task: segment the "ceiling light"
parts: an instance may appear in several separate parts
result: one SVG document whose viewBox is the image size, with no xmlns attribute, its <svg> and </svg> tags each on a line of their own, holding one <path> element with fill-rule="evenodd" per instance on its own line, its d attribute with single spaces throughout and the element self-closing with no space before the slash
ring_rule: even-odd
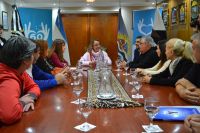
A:
<svg viewBox="0 0 200 133">
<path fill-rule="evenodd" d="M 153 1 L 152 5 L 156 4 L 154 3 Z"/>
<path fill-rule="evenodd" d="M 91 3 L 95 1 L 96 0 L 87 0 L 85 1 Z"/>
</svg>

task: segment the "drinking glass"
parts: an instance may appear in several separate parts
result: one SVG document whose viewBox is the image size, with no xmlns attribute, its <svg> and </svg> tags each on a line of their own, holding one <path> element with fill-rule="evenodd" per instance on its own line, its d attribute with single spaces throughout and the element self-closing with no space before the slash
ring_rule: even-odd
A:
<svg viewBox="0 0 200 133">
<path fill-rule="evenodd" d="M 125 70 L 125 74 L 123 75 L 127 76 L 131 74 L 127 74 L 129 73 L 127 72 L 129 67 L 127 64 L 124 68 Z"/>
<path fill-rule="evenodd" d="M 140 98 L 139 91 L 142 86 L 142 84 L 138 81 L 133 81 L 133 85 L 137 92 L 136 97 L 136 98 Z"/>
<path fill-rule="evenodd" d="M 132 81 L 128 83 L 132 85 L 133 85 L 133 81 L 137 79 L 137 71 L 136 73 L 135 68 L 130 68 L 130 73 L 132 80 Z"/>
<path fill-rule="evenodd" d="M 88 118 L 90 114 L 91 114 L 93 110 L 92 103 L 89 101 L 88 101 L 87 97 L 83 97 L 80 99 L 82 99 L 79 104 L 79 108 L 81 109 L 79 109 L 81 113 L 85 119 L 85 123 L 83 124 L 81 128 L 83 131 L 87 131 L 88 130 L 90 125 L 88 124 L 90 123 L 87 123 Z"/>
<path fill-rule="evenodd" d="M 77 82 L 73 87 L 73 92 L 76 96 L 79 103 L 80 100 L 79 97 L 82 91 L 83 91 L 83 87 L 81 82 Z"/>
<path fill-rule="evenodd" d="M 121 63 L 120 59 L 117 59 L 115 62 L 115 63 L 117 67 L 117 71 L 116 69 L 117 72 L 121 71 L 120 68 L 121 65 L 119 64 Z"/>
<path fill-rule="evenodd" d="M 74 83 L 73 81 L 73 85 L 76 85 L 77 83 L 78 76 L 79 72 L 75 69 L 74 70 L 73 69 L 71 73 Z"/>
<path fill-rule="evenodd" d="M 159 111 L 159 103 L 158 99 L 157 99 L 153 97 L 147 97 L 149 98 L 145 98 L 145 102 L 144 105 L 145 111 L 148 116 L 150 120 L 150 123 L 148 127 L 147 126 L 148 131 L 155 131 L 155 127 L 153 125 L 153 119 L 155 116 Z"/>
</svg>

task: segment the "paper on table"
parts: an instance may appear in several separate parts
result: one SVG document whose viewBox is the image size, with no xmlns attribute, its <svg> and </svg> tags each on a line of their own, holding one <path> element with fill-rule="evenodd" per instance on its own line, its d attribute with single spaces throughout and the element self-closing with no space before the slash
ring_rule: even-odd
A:
<svg viewBox="0 0 200 133">
<path fill-rule="evenodd" d="M 132 95 L 132 98 L 144 98 L 143 95 Z"/>
<path fill-rule="evenodd" d="M 147 133 L 161 132 L 163 132 L 163 130 L 157 125 L 152 125 L 152 128 L 147 128 L 150 126 L 148 125 L 142 125 L 142 126 Z"/>
<path fill-rule="evenodd" d="M 96 127 L 96 126 L 86 122 L 82 124 L 75 127 L 74 128 L 81 131 L 86 132 L 90 131 L 91 130 Z M 84 128 L 85 125 L 89 127 L 88 128 Z"/>
</svg>

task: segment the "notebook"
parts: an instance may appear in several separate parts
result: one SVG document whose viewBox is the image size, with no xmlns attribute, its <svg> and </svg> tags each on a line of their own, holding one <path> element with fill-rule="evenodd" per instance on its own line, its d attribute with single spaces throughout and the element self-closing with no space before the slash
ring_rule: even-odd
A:
<svg viewBox="0 0 200 133">
<path fill-rule="evenodd" d="M 194 106 L 193 107 L 191 106 L 185 106 L 187 107 L 181 106 L 160 106 L 159 109 L 159 111 L 154 118 L 154 120 L 172 121 L 184 121 L 185 118 L 190 115 L 195 114 L 200 114 L 199 110 Z"/>
</svg>

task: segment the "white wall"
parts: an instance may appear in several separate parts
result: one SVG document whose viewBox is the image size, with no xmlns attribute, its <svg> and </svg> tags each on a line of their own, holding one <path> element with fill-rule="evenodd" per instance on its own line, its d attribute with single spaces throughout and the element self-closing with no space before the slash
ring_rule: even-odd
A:
<svg viewBox="0 0 200 133">
<path fill-rule="evenodd" d="M 11 5 L 8 4 L 2 1 L 0 1 L 0 24 L 2 24 L 2 11 L 4 11 L 8 13 L 8 20 L 9 30 L 4 30 L 3 35 L 4 38 L 8 39 L 10 36 L 11 30 L 11 26 L 10 28 L 11 24 L 11 19 L 12 13 L 12 9 Z"/>
</svg>

